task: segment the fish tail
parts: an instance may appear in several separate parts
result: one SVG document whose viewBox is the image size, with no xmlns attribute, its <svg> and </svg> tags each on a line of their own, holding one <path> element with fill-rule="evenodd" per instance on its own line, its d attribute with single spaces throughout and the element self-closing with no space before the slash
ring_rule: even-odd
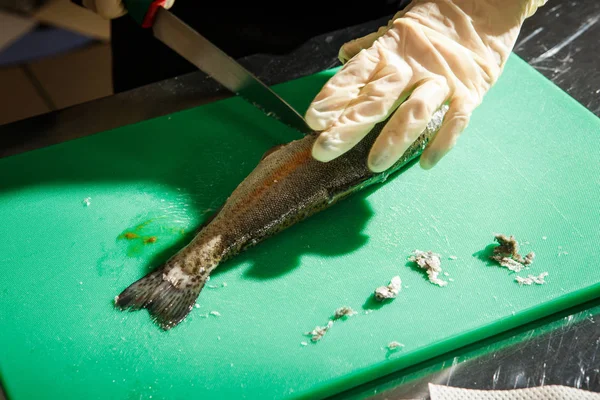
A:
<svg viewBox="0 0 600 400">
<path fill-rule="evenodd" d="M 163 266 L 133 283 L 115 298 L 115 305 L 122 310 L 138 310 L 142 308 L 146 308 L 155 322 L 164 330 L 168 330 L 179 324 L 191 311 L 204 284 L 203 280 L 190 277 L 185 284 L 179 284 L 170 279 Z"/>
</svg>

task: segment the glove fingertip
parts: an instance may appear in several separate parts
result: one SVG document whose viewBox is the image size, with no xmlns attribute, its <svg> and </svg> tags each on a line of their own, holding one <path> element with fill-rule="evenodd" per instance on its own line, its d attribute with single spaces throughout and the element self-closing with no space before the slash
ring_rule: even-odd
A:
<svg viewBox="0 0 600 400">
<path fill-rule="evenodd" d="M 435 137 L 433 141 L 427 146 L 421 155 L 419 162 L 420 166 L 424 169 L 427 170 L 431 169 L 436 166 L 445 155 L 454 148 L 456 141 L 458 138 L 458 133 L 457 135 L 448 137 Z"/>
<path fill-rule="evenodd" d="M 333 132 L 329 130 L 325 130 L 319 134 L 312 146 L 312 156 L 317 160 L 323 162 L 327 162 L 337 158 L 343 154 L 352 147 L 350 143 L 346 142 L 344 139 L 340 137 L 339 132 Z"/>
<path fill-rule="evenodd" d="M 339 51 L 338 54 L 338 58 L 339 60 L 342 64 L 346 64 L 355 54 L 354 52 L 350 51 L 349 46 L 350 48 L 353 42 L 348 42 L 341 46 Z"/>
<path fill-rule="evenodd" d="M 327 162 L 335 159 L 338 155 L 333 153 L 332 150 L 323 145 L 322 141 L 318 140 L 313 144 L 312 151 L 312 157 L 318 161 L 323 162 Z"/>
<path fill-rule="evenodd" d="M 427 170 L 429 170 L 433 168 L 439 161 L 443 156 L 434 156 L 423 154 L 420 158 L 419 163 L 422 169 Z"/>
<path fill-rule="evenodd" d="M 305 120 L 308 126 L 315 131 L 322 131 L 328 128 L 332 125 L 333 121 L 329 118 L 324 118 L 321 113 L 312 108 L 310 108 L 305 114 Z"/>
<path fill-rule="evenodd" d="M 368 156 L 367 161 L 367 165 L 370 171 L 377 173 L 383 172 L 393 165 L 395 161 L 392 156 L 390 150 L 386 147 L 377 146 L 377 142 L 371 149 Z"/>
</svg>

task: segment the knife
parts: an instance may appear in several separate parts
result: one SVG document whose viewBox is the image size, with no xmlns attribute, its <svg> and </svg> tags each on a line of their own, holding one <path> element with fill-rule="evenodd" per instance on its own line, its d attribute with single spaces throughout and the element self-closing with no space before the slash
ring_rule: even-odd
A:
<svg viewBox="0 0 600 400">
<path fill-rule="evenodd" d="M 265 114 L 304 134 L 312 132 L 303 117 L 283 99 L 265 84 L 236 61 L 165 8 L 166 0 L 125 0 L 124 4 L 129 15 L 143 28 L 152 29 L 153 35 L 181 56 L 218 82 L 234 94 L 239 96 L 260 110 Z M 75 4 L 82 5 L 82 0 L 72 0 Z"/>
</svg>

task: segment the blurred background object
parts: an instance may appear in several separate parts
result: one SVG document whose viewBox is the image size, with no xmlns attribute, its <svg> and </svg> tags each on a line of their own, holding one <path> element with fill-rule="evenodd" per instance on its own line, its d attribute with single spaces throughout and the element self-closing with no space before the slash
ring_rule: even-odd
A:
<svg viewBox="0 0 600 400">
<path fill-rule="evenodd" d="M 109 22 L 67 0 L 0 0 L 0 125 L 47 112 L 57 110 L 112 94 L 110 35 L 110 27 Z"/>
<path fill-rule="evenodd" d="M 50 1 L 44 0 L 0 0 L 0 8 L 10 11 L 21 13 L 29 13 L 37 9 Z"/>
</svg>

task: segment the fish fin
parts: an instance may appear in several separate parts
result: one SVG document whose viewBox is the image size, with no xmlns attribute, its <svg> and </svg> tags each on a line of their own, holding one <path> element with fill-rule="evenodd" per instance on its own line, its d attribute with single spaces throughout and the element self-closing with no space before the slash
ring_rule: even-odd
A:
<svg viewBox="0 0 600 400">
<path fill-rule="evenodd" d="M 138 310 L 145 307 L 149 312 L 153 320 L 164 330 L 168 330 L 179 324 L 189 313 L 192 309 L 199 294 L 204 284 L 200 282 L 196 285 L 185 285 L 180 288 L 175 287 L 171 282 L 164 277 L 163 272 L 163 268 L 159 268 L 133 283 L 115 298 L 115 305 L 122 310 Z"/>
<path fill-rule="evenodd" d="M 260 160 L 261 161 L 274 152 L 285 146 L 287 144 L 278 144 L 280 145 L 276 145 L 266 151 L 262 156 Z"/>
</svg>

